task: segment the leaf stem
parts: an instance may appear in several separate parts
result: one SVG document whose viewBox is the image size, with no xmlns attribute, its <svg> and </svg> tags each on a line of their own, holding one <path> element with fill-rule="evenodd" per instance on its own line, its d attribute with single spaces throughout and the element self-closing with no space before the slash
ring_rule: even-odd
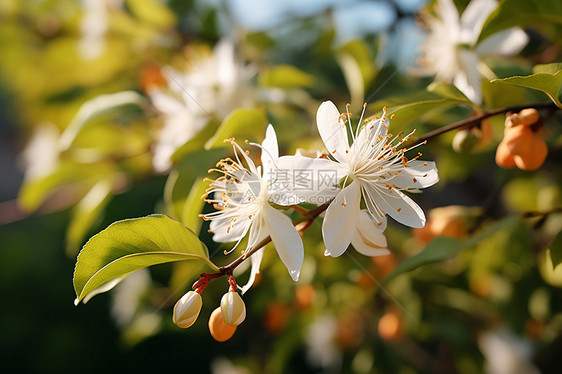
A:
<svg viewBox="0 0 562 374">
<path fill-rule="evenodd" d="M 561 110 L 554 103 L 551 102 L 547 103 L 539 103 L 515 106 L 498 109 L 483 113 L 452 124 L 447 126 L 442 127 L 433 131 L 429 132 L 417 139 L 417 142 L 422 142 L 438 136 L 453 130 L 471 128 L 478 125 L 483 119 L 510 112 L 518 112 L 526 108 L 545 109 L 549 109 L 552 111 Z"/>
</svg>

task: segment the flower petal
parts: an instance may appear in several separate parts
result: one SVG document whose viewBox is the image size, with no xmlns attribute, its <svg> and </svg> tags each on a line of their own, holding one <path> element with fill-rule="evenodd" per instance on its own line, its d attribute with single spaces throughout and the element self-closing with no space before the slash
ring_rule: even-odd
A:
<svg viewBox="0 0 562 374">
<path fill-rule="evenodd" d="M 410 198 L 401 192 L 394 188 L 389 189 L 385 188 L 370 188 L 374 196 L 378 195 L 379 199 L 376 199 L 377 205 L 382 211 L 389 215 L 398 222 L 407 226 L 415 228 L 419 228 L 424 227 L 426 220 L 423 210 Z"/>
<path fill-rule="evenodd" d="M 346 163 L 346 153 L 349 149 L 349 144 L 347 130 L 340 120 L 340 113 L 335 105 L 330 101 L 325 101 L 320 106 L 317 112 L 317 127 L 321 137 L 329 153 L 339 162 Z"/>
<path fill-rule="evenodd" d="M 372 219 L 367 210 L 361 210 L 359 214 L 359 219 L 356 231 L 352 238 L 351 243 L 356 250 L 363 255 L 372 257 L 389 254 L 390 252 L 387 248 L 387 243 L 386 238 L 383 233 Z"/>
<path fill-rule="evenodd" d="M 357 230 L 361 235 L 365 241 L 367 241 L 374 246 L 381 248 L 387 248 L 387 242 L 386 238 L 383 233 L 383 230 L 380 229 L 372 219 L 370 215 L 367 210 L 361 210 L 359 213 L 359 217 L 357 225 Z"/>
<path fill-rule="evenodd" d="M 287 268 L 294 281 L 298 280 L 304 257 L 304 249 L 301 237 L 293 225 L 289 217 L 270 206 L 266 206 L 263 213 L 266 226 L 269 234 L 280 258 Z"/>
<path fill-rule="evenodd" d="M 474 104 L 481 104 L 482 100 L 481 83 L 481 77 L 478 68 L 479 61 L 476 52 L 463 49 L 458 50 L 459 62 L 462 69 L 457 73 L 453 79 L 453 84 L 471 100 Z"/>
<path fill-rule="evenodd" d="M 440 19 L 446 26 L 450 34 L 449 36 L 453 39 L 457 37 L 460 30 L 460 23 L 458 10 L 452 0 L 438 0 L 438 14 Z"/>
<path fill-rule="evenodd" d="M 261 145 L 262 146 L 261 161 L 264 175 L 268 174 L 269 171 L 274 168 L 274 163 L 279 157 L 278 143 L 275 131 L 272 125 L 269 124 L 266 131 L 266 135 Z"/>
<path fill-rule="evenodd" d="M 365 240 L 357 230 L 352 238 L 351 243 L 355 250 L 361 254 L 365 256 L 373 257 L 390 254 L 390 251 L 386 248 L 378 248 L 365 241 Z M 376 230 L 380 235 L 384 237 L 384 234 Z"/>
<path fill-rule="evenodd" d="M 263 257 L 264 251 L 264 247 L 250 256 L 251 266 L 250 276 L 247 283 L 242 287 L 240 287 L 242 294 L 245 294 L 251 287 L 255 281 L 256 275 L 260 273 L 260 267 Z"/>
<path fill-rule="evenodd" d="M 497 0 L 471 0 L 463 12 L 460 18 L 461 30 L 461 37 L 460 42 L 472 45 L 475 43 L 485 22 L 488 17 L 497 6 Z"/>
<path fill-rule="evenodd" d="M 326 249 L 325 254 L 333 257 L 337 257 L 344 253 L 348 247 L 356 230 L 360 209 L 361 191 L 359 183 L 354 181 L 337 195 L 326 211 L 322 227 L 322 231 L 324 242 Z"/>
<path fill-rule="evenodd" d="M 269 186 L 270 200 L 276 204 L 286 206 L 306 202 L 310 202 L 316 204 L 322 204 L 329 201 L 340 191 L 338 183 L 347 173 L 347 170 L 340 164 L 329 159 L 311 158 L 300 156 L 282 156 L 276 162 L 276 166 L 271 175 L 264 175 L 264 179 Z"/>
<path fill-rule="evenodd" d="M 527 44 L 529 40 L 529 38 L 523 30 L 519 28 L 512 28 L 496 33 L 487 38 L 476 46 L 476 52 L 482 56 L 495 55 L 493 54 L 509 56 L 518 54 Z"/>
<path fill-rule="evenodd" d="M 252 222 L 248 217 L 239 217 L 238 221 L 231 226 L 232 222 L 231 222 L 229 217 L 220 217 L 222 218 L 213 219 L 210 224 L 210 230 L 214 233 L 213 238 L 214 241 L 217 242 L 225 243 L 237 241 L 244 237 L 248 231 Z M 229 229 L 227 228 L 232 227 Z"/>
<path fill-rule="evenodd" d="M 397 170 L 391 170 L 392 174 L 398 172 L 398 174 L 389 179 L 388 183 L 395 186 L 400 189 L 416 189 L 429 187 L 437 183 L 439 179 L 437 168 L 435 162 L 414 160 L 408 163 L 409 167 L 404 168 L 401 164 Z"/>
</svg>

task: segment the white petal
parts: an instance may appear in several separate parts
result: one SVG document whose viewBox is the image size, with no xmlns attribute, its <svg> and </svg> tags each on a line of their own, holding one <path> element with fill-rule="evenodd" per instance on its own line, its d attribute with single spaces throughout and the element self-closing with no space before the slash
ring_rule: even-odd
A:
<svg viewBox="0 0 562 374">
<path fill-rule="evenodd" d="M 484 23 L 488 17 L 497 6 L 497 0 L 471 0 L 465 9 L 460 19 L 461 27 L 461 37 L 460 42 L 472 45 L 476 42 Z"/>
<path fill-rule="evenodd" d="M 459 62 L 461 66 L 461 71 L 457 72 L 453 80 L 454 85 L 470 99 L 474 103 L 481 104 L 482 100 L 481 85 L 481 77 L 478 68 L 478 57 L 476 53 L 472 51 L 461 49 L 459 52 Z"/>
<path fill-rule="evenodd" d="M 419 228 L 424 227 L 426 219 L 423 210 L 410 198 L 401 192 L 393 188 L 389 190 L 385 188 L 381 189 L 375 189 L 371 189 L 380 197 L 376 200 L 379 208 L 398 222 L 407 226 L 415 228 Z"/>
<path fill-rule="evenodd" d="M 346 162 L 346 151 L 349 150 L 349 142 L 346 127 L 340 121 L 340 113 L 335 105 L 330 101 L 325 101 L 320 106 L 317 112 L 317 127 L 321 137 L 329 153 L 337 160 L 344 163 Z"/>
<path fill-rule="evenodd" d="M 229 230 L 228 227 L 230 227 L 232 223 L 229 218 L 220 218 L 212 220 L 210 224 L 210 229 L 214 234 L 212 239 L 216 242 L 220 242 L 224 243 L 237 241 L 244 237 L 249 229 L 252 222 L 248 217 L 239 218 Z"/>
<path fill-rule="evenodd" d="M 270 170 L 274 167 L 274 163 L 279 157 L 278 143 L 277 139 L 276 134 L 272 125 L 271 124 L 267 126 L 266 135 L 261 145 L 262 147 L 261 159 L 262 165 L 264 172 L 264 176 Z"/>
<path fill-rule="evenodd" d="M 251 287 L 255 281 L 256 275 L 260 273 L 260 265 L 263 259 L 264 247 L 250 256 L 251 265 L 251 269 L 250 276 L 246 285 L 244 285 L 241 289 L 242 294 L 245 294 Z"/>
<path fill-rule="evenodd" d="M 298 280 L 304 257 L 304 249 L 301 237 L 293 225 L 289 217 L 269 206 L 264 209 L 264 218 L 267 228 L 269 234 L 280 258 L 287 268 L 294 281 Z"/>
<path fill-rule="evenodd" d="M 521 28 L 513 28 L 493 34 L 477 45 L 476 51 L 479 55 L 484 56 L 492 55 L 496 54 L 501 55 L 510 56 L 518 54 L 528 43 L 529 39 L 526 33 Z"/>
<path fill-rule="evenodd" d="M 387 240 L 383 233 L 372 219 L 370 215 L 366 210 L 362 210 L 359 214 L 359 220 L 356 231 L 352 239 L 351 243 L 356 250 L 363 255 L 372 257 L 390 254 L 390 252 L 387 248 Z"/>
<path fill-rule="evenodd" d="M 390 254 L 390 251 L 386 248 L 380 248 L 374 247 L 369 244 L 367 244 L 361 236 L 357 230 L 354 235 L 351 241 L 352 246 L 354 247 L 356 251 L 365 256 L 373 257 Z M 382 235 L 384 238 L 384 234 L 380 233 L 379 235 Z"/>
<path fill-rule="evenodd" d="M 311 158 L 300 156 L 282 156 L 276 162 L 276 168 L 272 171 L 272 175 L 264 175 L 264 179 L 269 186 L 270 200 L 277 204 L 286 206 L 305 202 L 309 202 L 320 205 L 331 200 L 339 191 L 338 182 L 347 174 L 347 170 L 340 164 L 328 159 Z"/>
<path fill-rule="evenodd" d="M 163 113 L 168 114 L 181 112 L 186 110 L 186 108 L 180 100 L 169 94 L 159 89 L 151 89 L 147 92 L 153 104 L 157 110 Z"/>
<path fill-rule="evenodd" d="M 435 162 L 414 160 L 409 162 L 409 167 L 405 168 L 400 165 L 399 174 L 388 180 L 388 183 L 395 186 L 400 189 L 414 189 L 425 188 L 436 184 L 439 180 L 437 168 Z M 397 172 L 395 169 L 390 172 Z"/>
<path fill-rule="evenodd" d="M 450 34 L 451 38 L 455 39 L 460 31 L 460 24 L 458 11 L 455 5 L 452 0 L 438 0 L 438 6 L 439 4 L 438 13 L 440 18 L 445 24 Z"/>
<path fill-rule="evenodd" d="M 367 208 L 367 212 L 368 212 L 371 218 L 377 226 L 380 231 L 384 231 L 387 226 L 387 221 L 386 214 L 378 207 L 377 202 L 380 198 L 379 194 L 375 192 L 375 189 L 367 186 L 369 185 L 363 185 L 361 187 L 363 199 Z"/>
<path fill-rule="evenodd" d="M 359 217 L 361 193 L 359 183 L 354 181 L 337 195 L 326 211 L 322 227 L 322 231 L 324 242 L 326 248 L 325 255 L 337 257 L 344 253 L 348 247 L 355 232 Z"/>
<path fill-rule="evenodd" d="M 387 242 L 386 238 L 383 233 L 383 230 L 380 229 L 372 219 L 370 215 L 367 210 L 361 210 L 359 213 L 359 218 L 357 226 L 357 231 L 362 235 L 363 239 L 367 241 L 373 245 L 380 248 L 387 248 Z"/>
</svg>

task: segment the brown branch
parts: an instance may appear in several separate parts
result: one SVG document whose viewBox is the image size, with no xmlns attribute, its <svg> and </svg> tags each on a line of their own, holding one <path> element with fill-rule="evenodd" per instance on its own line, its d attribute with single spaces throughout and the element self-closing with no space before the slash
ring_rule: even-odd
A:
<svg viewBox="0 0 562 374">
<path fill-rule="evenodd" d="M 516 106 L 498 109 L 487 112 L 440 128 L 425 134 L 416 140 L 418 142 L 422 142 L 438 136 L 453 130 L 457 130 L 471 128 L 477 126 L 483 119 L 510 112 L 518 112 L 527 108 L 544 109 L 548 109 L 552 111 L 561 110 L 554 103 L 548 102 L 550 103 L 540 103 Z"/>
</svg>

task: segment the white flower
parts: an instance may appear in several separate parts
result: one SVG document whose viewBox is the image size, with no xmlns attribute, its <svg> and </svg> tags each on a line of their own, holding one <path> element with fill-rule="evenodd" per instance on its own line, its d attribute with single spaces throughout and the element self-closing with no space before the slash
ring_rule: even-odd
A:
<svg viewBox="0 0 562 374">
<path fill-rule="evenodd" d="M 258 168 L 235 142 L 231 139 L 237 160 L 227 159 L 219 161 L 216 171 L 225 174 L 211 183 L 206 201 L 213 204 L 219 210 L 202 216 L 207 220 L 211 220 L 210 229 L 214 234 L 213 239 L 217 242 L 239 242 L 249 232 L 248 248 L 251 248 L 269 235 L 280 257 L 294 280 L 298 280 L 304 256 L 304 250 L 301 238 L 288 216 L 278 211 L 270 205 L 270 197 L 276 188 L 272 183 L 267 183 L 262 176 L 262 169 L 264 175 L 270 174 L 278 155 L 277 139 L 273 127 L 269 125 L 265 139 L 261 146 L 262 150 L 261 158 L 262 166 Z M 249 284 L 241 289 L 245 292 L 251 285 L 255 276 L 259 271 L 259 265 L 263 256 L 263 249 L 251 255 L 252 269 Z M 248 168 L 244 167 L 238 156 L 240 152 Z"/>
<path fill-rule="evenodd" d="M 511 28 L 492 35 L 477 45 L 476 44 L 484 23 L 488 17 L 497 6 L 497 0 L 471 0 L 460 17 L 452 0 L 437 0 L 438 4 L 436 12 L 437 17 L 426 15 L 425 17 L 430 33 L 426 40 L 421 46 L 421 68 L 419 72 L 424 75 L 435 75 L 436 80 L 452 83 L 473 102 L 479 105 L 482 101 L 481 84 L 481 74 L 493 80 L 493 74 L 485 64 L 481 61 L 480 57 L 496 54 L 509 56 L 519 53 L 529 40 L 522 28 Z"/>
<path fill-rule="evenodd" d="M 385 112 L 381 119 L 368 121 L 362 128 L 358 128 L 355 134 L 351 131 L 354 143 L 349 146 L 348 133 L 349 115 L 341 115 L 333 103 L 328 101 L 321 104 L 317 113 L 317 127 L 326 147 L 335 160 L 308 159 L 313 163 L 322 162 L 324 170 L 333 170 L 337 172 L 339 183 L 343 185 L 343 189 L 339 190 L 326 211 L 322 228 L 326 250 L 325 254 L 337 257 L 344 253 L 351 242 L 360 253 L 372 255 L 387 254 L 386 241 L 382 233 L 386 227 L 386 215 L 388 214 L 398 222 L 411 227 L 423 227 L 425 223 L 424 213 L 418 205 L 401 191 L 429 187 L 438 181 L 437 169 L 434 162 L 418 161 L 419 154 L 409 161 L 404 155 L 409 149 L 397 149 L 411 134 L 399 140 L 400 134 L 395 137 L 387 132 L 388 124 Z M 277 163 L 280 168 L 291 167 L 280 158 Z M 361 200 L 365 203 L 366 210 L 361 211 Z M 324 162 L 328 162 L 329 166 L 325 166 Z"/>
<path fill-rule="evenodd" d="M 251 85 L 251 79 L 255 74 L 254 70 L 238 61 L 234 52 L 234 44 L 224 39 L 216 45 L 212 54 L 194 57 L 188 70 L 182 73 L 170 67 L 165 67 L 163 73 L 167 83 L 167 87 L 151 87 L 148 92 L 154 106 L 163 116 L 164 124 L 155 146 L 153 164 L 156 171 L 165 171 L 171 167 L 170 157 L 177 149 L 195 136 L 211 120 L 219 122 L 236 108 L 252 106 L 255 101 L 254 90 Z"/>
<path fill-rule="evenodd" d="M 539 370 L 533 364 L 531 360 L 534 348 L 530 340 L 515 335 L 514 332 L 505 327 L 497 327 L 482 334 L 478 337 L 478 344 L 486 362 L 484 368 L 484 372 L 488 374 L 538 374 Z"/>
</svg>

